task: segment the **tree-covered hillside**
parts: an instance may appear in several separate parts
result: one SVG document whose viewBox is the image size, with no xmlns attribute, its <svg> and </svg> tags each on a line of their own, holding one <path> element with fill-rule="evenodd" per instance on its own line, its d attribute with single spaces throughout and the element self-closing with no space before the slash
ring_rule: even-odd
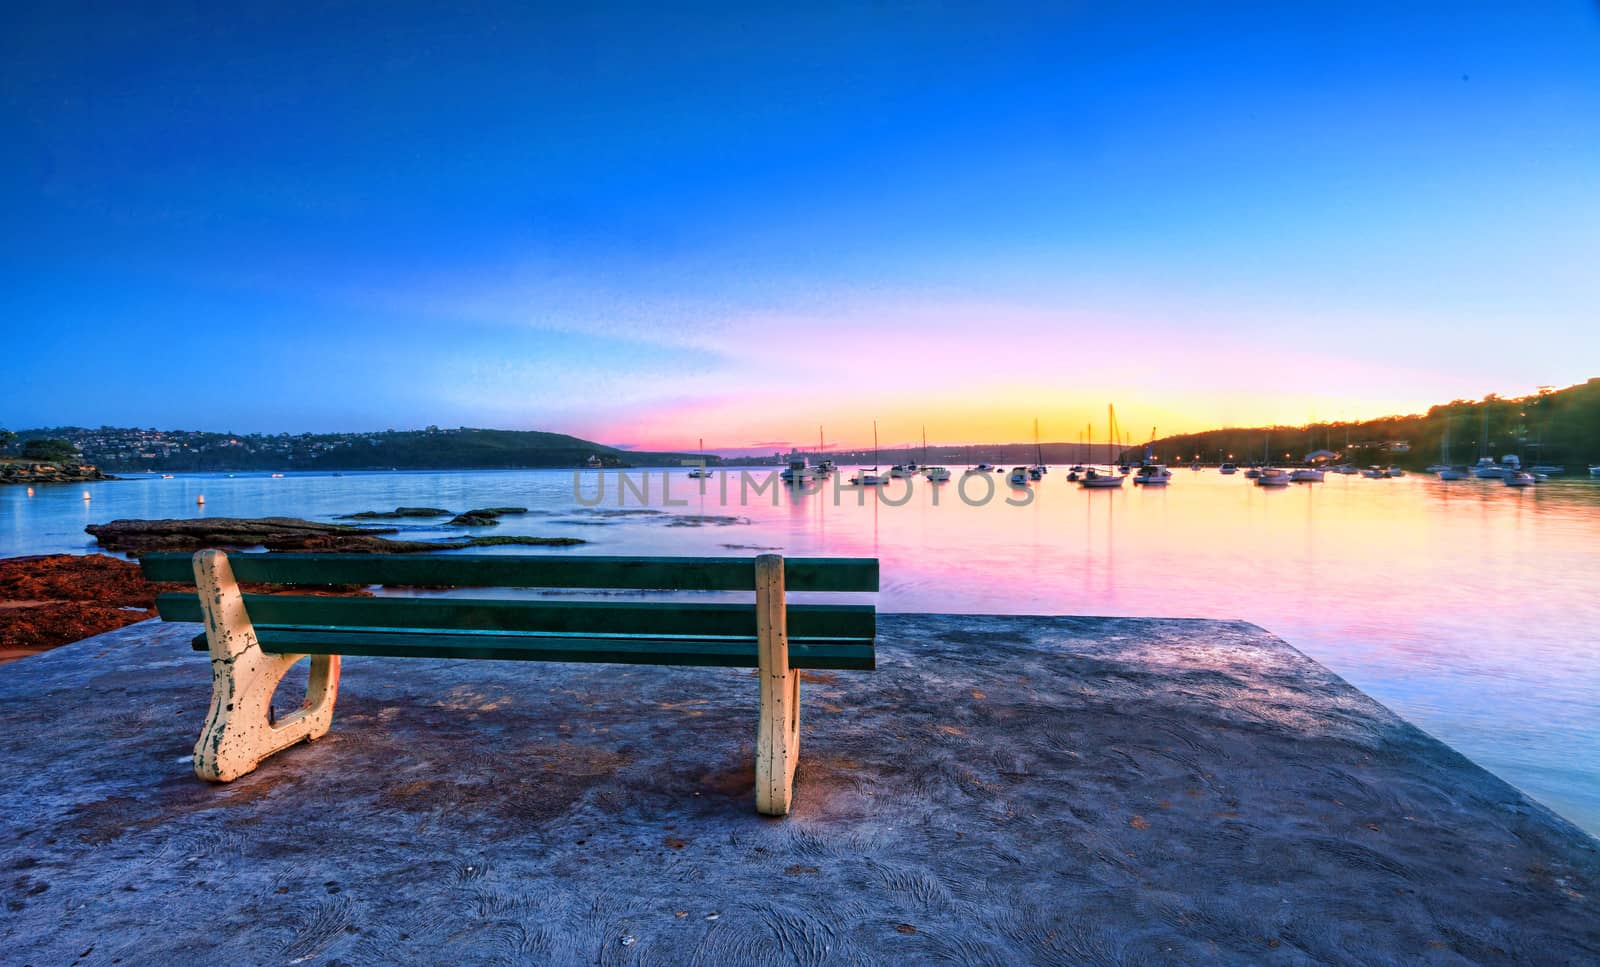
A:
<svg viewBox="0 0 1600 967">
<path fill-rule="evenodd" d="M 246 434 L 105 427 L 98 428 L 56 427 L 20 431 L 10 450 L 18 454 L 47 445 L 77 447 L 83 461 L 110 471 L 332 470 L 385 469 L 462 469 L 604 467 L 680 465 L 690 454 L 626 451 L 559 433 L 468 428 L 328 434 Z"/>
<path fill-rule="evenodd" d="M 1322 448 L 1338 453 L 1342 461 L 1360 465 L 1392 463 L 1413 469 L 1441 462 L 1442 444 L 1448 435 L 1450 464 L 1469 464 L 1485 453 L 1496 458 L 1515 453 L 1526 463 L 1554 463 L 1577 469 L 1586 464 L 1600 464 L 1600 377 L 1562 390 L 1543 389 L 1535 395 L 1512 399 L 1490 396 L 1478 401 L 1458 400 L 1431 408 L 1426 414 L 1395 416 L 1360 422 L 1323 423 L 1297 427 L 1230 428 L 1163 438 L 1155 442 L 1154 454 L 1162 462 L 1179 463 L 1197 459 L 1212 464 L 1224 458 L 1244 462 L 1261 460 L 1265 452 L 1275 462 L 1301 461 L 1308 452 Z M 1128 456 L 1136 459 L 1144 450 L 1138 445 Z"/>
</svg>

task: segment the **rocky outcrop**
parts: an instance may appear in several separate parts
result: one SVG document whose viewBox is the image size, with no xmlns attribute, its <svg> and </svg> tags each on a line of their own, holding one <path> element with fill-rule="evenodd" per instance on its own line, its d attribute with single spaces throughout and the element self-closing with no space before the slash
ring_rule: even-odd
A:
<svg viewBox="0 0 1600 967">
<path fill-rule="evenodd" d="M 498 524 L 500 516 L 526 514 L 529 509 L 518 507 L 492 507 L 465 511 L 447 523 L 457 526 L 490 526 Z"/>
<path fill-rule="evenodd" d="M 262 547 L 276 551 L 328 551 L 388 552 L 435 548 L 422 542 L 390 541 L 379 535 L 396 533 L 396 528 L 365 528 L 348 525 L 318 523 L 294 518 L 276 517 L 253 519 L 217 517 L 211 518 L 149 520 L 117 520 L 84 528 L 106 549 L 134 554 L 158 552 L 187 552 L 207 548 L 236 549 Z"/>
<path fill-rule="evenodd" d="M 391 511 L 369 511 L 340 515 L 340 519 L 364 520 L 373 519 L 430 518 L 448 516 L 453 513 L 445 509 L 420 507 L 398 507 Z"/>
<path fill-rule="evenodd" d="M 193 584 L 164 584 L 145 581 L 138 563 L 102 555 L 52 555 L 0 559 L 0 663 L 43 651 L 154 616 L 155 594 L 167 591 L 194 591 Z M 291 589 L 297 594 L 369 596 L 366 589 L 349 585 Z M 243 586 L 249 593 L 281 593 L 277 586 L 248 583 Z"/>
<path fill-rule="evenodd" d="M 137 555 L 158 552 L 190 552 L 204 548 L 243 549 L 261 547 L 274 551 L 318 551 L 368 553 L 414 553 L 498 545 L 568 546 L 585 543 L 582 539 L 563 537 L 506 536 L 429 541 L 395 540 L 382 536 L 397 533 L 398 528 L 380 528 L 313 522 L 295 518 L 273 517 L 256 519 L 212 518 L 150 520 L 118 520 L 85 528 L 105 549 Z"/>
<path fill-rule="evenodd" d="M 26 656 L 151 617 L 157 586 L 144 581 L 137 564 L 101 555 L 52 555 L 46 556 L 0 559 L 0 662 Z"/>
<path fill-rule="evenodd" d="M 77 483 L 117 479 L 102 472 L 95 465 L 75 463 L 48 463 L 2 462 L 0 466 L 0 484 L 22 484 Z"/>
</svg>

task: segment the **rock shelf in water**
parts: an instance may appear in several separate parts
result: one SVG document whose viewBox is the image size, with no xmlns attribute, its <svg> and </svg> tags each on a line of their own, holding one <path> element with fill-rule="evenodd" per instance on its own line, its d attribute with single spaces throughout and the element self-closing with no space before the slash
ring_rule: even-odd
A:
<svg viewBox="0 0 1600 967">
<path fill-rule="evenodd" d="M 138 555 L 157 552 L 188 552 L 206 548 L 237 549 L 263 547 L 273 551 L 329 551 L 367 553 L 414 553 L 513 544 L 535 546 L 568 546 L 586 543 L 578 538 L 505 535 L 491 538 L 464 538 L 441 541 L 396 540 L 383 536 L 399 532 L 397 528 L 324 523 L 284 517 L 249 518 L 208 518 L 151 520 L 122 519 L 84 528 L 104 549 Z"/>
</svg>

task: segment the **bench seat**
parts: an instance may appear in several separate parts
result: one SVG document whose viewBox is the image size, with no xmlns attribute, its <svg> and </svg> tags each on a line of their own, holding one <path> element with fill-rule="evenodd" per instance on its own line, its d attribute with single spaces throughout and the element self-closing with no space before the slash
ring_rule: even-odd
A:
<svg viewBox="0 0 1600 967">
<path fill-rule="evenodd" d="M 638 558 L 514 555 L 403 557 L 338 554 L 239 554 L 203 550 L 194 555 L 154 554 L 140 561 L 147 578 L 158 581 L 193 580 L 199 593 L 162 593 L 156 603 L 163 620 L 204 622 L 206 629 L 192 644 L 212 657 L 212 708 L 195 750 L 195 771 L 203 778 L 225 782 L 254 770 L 264 758 L 300 741 L 314 741 L 330 729 L 342 656 L 614 663 L 757 668 L 761 684 L 757 740 L 757 809 L 772 816 L 788 813 L 798 752 L 799 670 L 871 670 L 875 664 L 876 609 L 871 605 L 786 604 L 786 582 L 815 591 L 876 591 L 877 561 L 869 559 L 793 559 L 763 554 L 753 562 L 734 558 Z M 363 597 L 241 593 L 239 581 L 298 586 L 492 587 L 674 591 L 754 591 L 756 602 L 514 600 L 458 597 Z M 274 719 L 270 698 L 289 667 L 306 658 L 312 660 L 306 702 L 290 716 Z"/>
</svg>

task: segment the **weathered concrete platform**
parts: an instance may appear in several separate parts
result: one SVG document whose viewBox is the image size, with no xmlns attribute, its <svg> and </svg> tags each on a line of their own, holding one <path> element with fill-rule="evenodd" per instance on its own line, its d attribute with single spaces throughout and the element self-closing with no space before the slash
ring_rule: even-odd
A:
<svg viewBox="0 0 1600 967">
<path fill-rule="evenodd" d="M 886 616 L 879 672 L 822 675 L 803 688 L 802 757 L 792 818 L 760 819 L 751 806 L 756 685 L 749 673 L 727 670 L 348 659 L 333 733 L 226 787 L 196 781 L 187 758 L 208 701 L 208 664 L 186 644 L 195 627 L 141 624 L 0 668 L 0 961 L 37 964 L 336 963 L 1331 963 L 1600 962 L 1600 848 L 1594 840 L 1387 711 L 1290 647 L 1249 624 L 1159 620 Z"/>
</svg>

